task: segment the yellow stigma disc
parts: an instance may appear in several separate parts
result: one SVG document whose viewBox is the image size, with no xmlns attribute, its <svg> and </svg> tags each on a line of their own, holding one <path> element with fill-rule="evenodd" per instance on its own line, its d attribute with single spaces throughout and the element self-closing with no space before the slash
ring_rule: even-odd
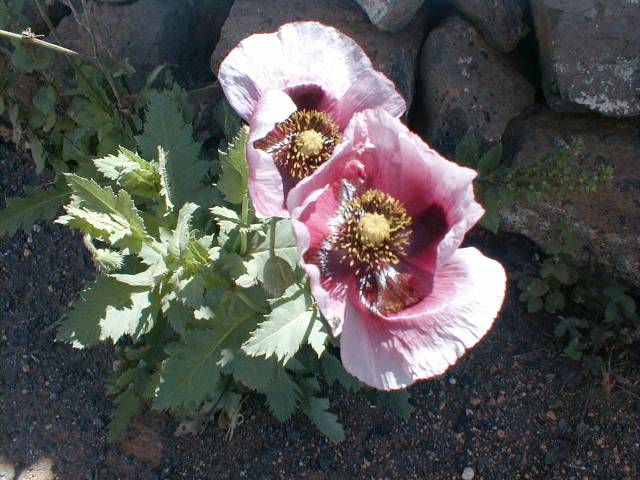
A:
<svg viewBox="0 0 640 480">
<path fill-rule="evenodd" d="M 322 134 L 312 129 L 306 130 L 299 133 L 295 141 L 296 148 L 300 153 L 306 157 L 309 157 L 317 155 L 321 152 L 324 146 L 324 139 Z"/>
<path fill-rule="evenodd" d="M 391 228 L 389 221 L 384 215 L 377 213 L 367 213 L 359 220 L 358 229 L 362 242 L 366 245 L 375 246 L 379 245 L 390 238 Z"/>
</svg>

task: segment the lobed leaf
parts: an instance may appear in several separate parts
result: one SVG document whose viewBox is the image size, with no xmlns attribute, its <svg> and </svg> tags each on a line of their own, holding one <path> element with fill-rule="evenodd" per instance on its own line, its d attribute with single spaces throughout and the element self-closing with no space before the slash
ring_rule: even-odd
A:
<svg viewBox="0 0 640 480">
<path fill-rule="evenodd" d="M 31 230 L 33 224 L 38 220 L 49 220 L 53 218 L 64 204 L 68 201 L 70 194 L 69 188 L 62 182 L 58 182 L 55 186 L 47 190 L 31 189 L 26 189 L 26 197 L 18 197 L 8 198 L 6 207 L 0 210 L 0 235 L 12 235 L 19 229 L 27 231 Z"/>
</svg>

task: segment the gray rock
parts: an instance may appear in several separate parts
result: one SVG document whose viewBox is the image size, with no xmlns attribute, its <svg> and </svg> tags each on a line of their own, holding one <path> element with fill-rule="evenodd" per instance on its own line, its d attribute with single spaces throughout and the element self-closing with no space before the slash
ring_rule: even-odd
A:
<svg viewBox="0 0 640 480">
<path fill-rule="evenodd" d="M 514 49 L 521 38 L 525 36 L 529 29 L 524 20 L 526 8 L 525 0 L 453 0 L 454 6 L 468 18 L 482 33 L 486 41 L 492 46 L 504 52 L 508 52 Z"/>
<path fill-rule="evenodd" d="M 590 110 L 609 116 L 621 117 L 640 115 L 640 3 L 636 0 L 613 1 L 605 0 L 531 0 L 532 15 L 539 46 L 540 61 L 543 73 L 543 86 L 548 103 L 555 111 L 576 112 Z"/>
<path fill-rule="evenodd" d="M 157 66 L 165 63 L 174 67 L 177 73 L 185 67 L 185 59 L 189 57 L 192 39 L 191 35 L 196 23 L 195 9 L 187 2 L 176 2 L 168 0 L 140 0 L 132 4 L 98 3 L 88 3 L 92 28 L 98 40 L 98 54 L 106 58 L 110 55 L 122 61 L 126 56 L 136 72 L 132 79 L 134 88 L 140 87 L 144 82 L 148 74 Z M 56 30 L 64 45 L 72 49 L 93 56 L 92 43 L 85 29 L 78 24 L 72 14 L 62 19 Z"/>
<path fill-rule="evenodd" d="M 413 99 L 415 84 L 415 72 L 418 53 L 422 42 L 425 19 L 418 16 L 401 32 L 389 33 L 380 31 L 371 24 L 363 11 L 350 0 L 236 0 L 222 29 L 220 40 L 211 57 L 211 65 L 213 72 L 217 74 L 221 60 L 244 38 L 256 32 L 273 32 L 285 23 L 294 21 L 315 20 L 333 26 L 351 37 L 364 49 L 371 59 L 375 68 L 383 72 L 395 83 L 398 90 L 404 97 L 409 108 Z"/>
<path fill-rule="evenodd" d="M 581 139 L 583 144 L 579 159 L 584 168 L 589 171 L 603 164 L 613 166 L 613 180 L 600 185 L 596 193 L 572 192 L 563 196 L 555 196 L 533 207 L 520 206 L 506 213 L 502 229 L 526 235 L 544 248 L 548 246 L 551 239 L 549 233 L 558 219 L 566 219 L 588 240 L 598 259 L 614 274 L 640 287 L 640 170 L 638 166 L 638 154 L 640 147 L 635 121 L 630 119 L 613 119 L 594 114 L 577 114 L 555 113 L 545 108 L 522 116 L 512 122 L 504 136 L 507 162 L 511 161 L 514 166 L 524 165 L 553 148 L 567 144 L 576 139 Z"/>
<path fill-rule="evenodd" d="M 372 23 L 377 27 L 384 31 L 395 32 L 400 30 L 408 24 L 422 5 L 425 0 L 356 0 L 357 3 L 364 9 Z"/>
<path fill-rule="evenodd" d="M 476 135 L 485 145 L 499 141 L 508 122 L 534 102 L 535 87 L 513 66 L 507 56 L 489 46 L 472 25 L 460 17 L 453 16 L 431 32 L 424 45 L 420 61 L 420 82 L 426 125 L 425 136 L 431 144 L 445 154 L 450 154 L 468 129 L 472 129 Z"/>
</svg>

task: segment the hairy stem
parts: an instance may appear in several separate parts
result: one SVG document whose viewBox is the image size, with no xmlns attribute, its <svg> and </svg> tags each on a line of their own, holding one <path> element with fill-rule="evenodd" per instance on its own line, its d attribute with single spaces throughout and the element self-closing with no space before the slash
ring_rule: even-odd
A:
<svg viewBox="0 0 640 480">
<path fill-rule="evenodd" d="M 35 45 L 66 55 L 89 58 L 82 54 L 58 45 L 56 45 L 27 34 L 18 34 L 0 29 L 0 37 L 3 37 L 29 44 Z"/>
</svg>

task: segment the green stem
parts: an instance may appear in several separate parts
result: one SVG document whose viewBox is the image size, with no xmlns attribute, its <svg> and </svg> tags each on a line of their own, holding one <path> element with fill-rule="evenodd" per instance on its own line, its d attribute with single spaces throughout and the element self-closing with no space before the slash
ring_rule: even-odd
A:
<svg viewBox="0 0 640 480">
<path fill-rule="evenodd" d="M 0 29 L 0 37 L 4 37 L 15 40 L 21 41 L 21 42 L 35 45 L 43 47 L 53 51 L 67 55 L 83 57 L 88 58 L 82 54 L 66 48 L 50 43 L 28 35 L 24 34 L 18 34 L 6 31 Z"/>
<path fill-rule="evenodd" d="M 269 247 L 270 257 L 275 257 L 275 248 L 276 228 L 276 224 L 278 220 L 277 218 L 273 217 L 270 220 L 270 240 Z"/>
<path fill-rule="evenodd" d="M 249 215 L 248 193 L 246 190 L 243 195 L 242 203 L 241 220 L 243 227 L 248 227 Z M 247 249 L 247 235 L 245 230 L 240 233 L 240 255 L 242 256 L 246 255 Z"/>
<path fill-rule="evenodd" d="M 255 312 L 265 315 L 270 312 L 265 309 L 258 306 L 241 290 L 243 289 L 237 289 L 236 293 L 239 299 Z"/>
</svg>

